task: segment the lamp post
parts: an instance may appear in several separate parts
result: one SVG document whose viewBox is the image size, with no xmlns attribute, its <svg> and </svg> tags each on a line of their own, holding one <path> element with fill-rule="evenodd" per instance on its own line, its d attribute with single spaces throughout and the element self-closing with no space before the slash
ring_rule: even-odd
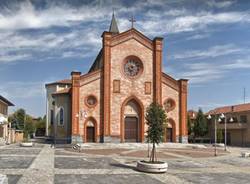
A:
<svg viewBox="0 0 250 184">
<path fill-rule="evenodd" d="M 226 116 L 222 113 L 220 117 L 220 118 L 225 120 L 225 121 L 224 124 L 225 122 L 224 127 L 224 151 L 227 151 L 227 127 Z M 229 121 L 231 124 L 233 122 L 233 118 L 231 117 Z"/>
<path fill-rule="evenodd" d="M 217 119 L 215 114 L 214 128 L 214 135 L 215 139 L 214 143 L 215 141 L 214 146 L 214 156 L 217 156 L 217 144 L 216 146 L 217 142 L 217 121 L 216 123 Z M 209 120 L 213 119 L 212 118 L 210 114 L 209 114 L 207 118 Z"/>
</svg>

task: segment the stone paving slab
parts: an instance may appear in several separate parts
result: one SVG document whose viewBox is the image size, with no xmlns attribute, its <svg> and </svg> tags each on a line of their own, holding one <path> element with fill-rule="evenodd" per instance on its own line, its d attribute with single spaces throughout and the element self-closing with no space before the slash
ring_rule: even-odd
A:
<svg viewBox="0 0 250 184">
<path fill-rule="evenodd" d="M 16 184 L 22 176 L 23 175 L 7 175 L 8 179 L 8 184 Z"/>
<path fill-rule="evenodd" d="M 218 160 L 219 163 L 228 164 L 233 166 L 246 167 L 250 167 L 250 158 L 234 157 L 229 157 L 227 158 Z"/>
<path fill-rule="evenodd" d="M 14 149 L 1 149 L 0 151 L 0 155 L 35 155 L 40 154 L 38 153 L 42 150 L 40 149 L 26 149 L 28 148 L 18 149 L 19 150 L 12 148 Z"/>
<path fill-rule="evenodd" d="M 24 168 L 28 168 L 31 164 L 33 161 L 35 157 L 23 157 L 19 156 L 13 157 L 4 156 L 0 156 L 0 168 L 3 169 L 10 169 L 21 168 L 19 169 Z"/>
<path fill-rule="evenodd" d="M 64 169 L 80 169 L 78 168 L 85 169 L 114 169 L 119 168 L 116 166 L 120 163 L 110 158 L 82 158 L 76 157 L 77 158 L 70 157 L 72 158 L 62 157 L 56 157 L 55 160 L 55 168 Z"/>
<path fill-rule="evenodd" d="M 79 152 L 71 151 L 73 150 L 69 151 L 62 149 L 56 149 L 55 151 L 55 155 L 58 156 L 62 155 L 67 156 L 75 156 L 73 155 L 79 156 L 80 153 Z"/>
<path fill-rule="evenodd" d="M 187 182 L 189 182 L 197 184 L 238 184 L 247 184 L 249 183 L 250 175 L 245 173 L 206 173 L 202 172 L 204 173 L 187 173 L 189 174 L 184 173 L 175 175 L 183 179 Z"/>
<path fill-rule="evenodd" d="M 69 184 L 67 183 L 74 184 L 82 183 L 91 184 L 138 184 L 163 184 L 163 183 L 149 176 L 142 174 L 120 174 L 112 175 L 114 174 L 108 175 L 98 175 L 94 174 L 96 175 L 55 175 L 55 180 L 54 178 L 55 184 Z"/>
<path fill-rule="evenodd" d="M 207 168 L 208 166 L 207 164 L 201 163 L 197 161 L 187 160 L 170 160 L 168 161 L 167 161 L 169 169 L 182 169 L 197 168 Z"/>
</svg>

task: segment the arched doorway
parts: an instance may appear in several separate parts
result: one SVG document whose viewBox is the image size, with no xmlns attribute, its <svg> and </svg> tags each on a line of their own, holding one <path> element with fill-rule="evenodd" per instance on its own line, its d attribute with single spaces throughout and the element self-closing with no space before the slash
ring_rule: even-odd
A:
<svg viewBox="0 0 250 184">
<path fill-rule="evenodd" d="M 97 131 L 96 122 L 94 118 L 88 118 L 85 122 L 85 142 L 96 142 Z"/>
<path fill-rule="evenodd" d="M 176 133 L 175 124 L 174 120 L 170 118 L 168 121 L 168 124 L 166 128 L 165 129 L 165 141 L 168 142 L 176 142 Z"/>
<path fill-rule="evenodd" d="M 124 142 L 142 142 L 144 137 L 144 127 L 143 110 L 143 106 L 138 99 L 134 97 L 131 97 L 124 101 L 124 102 L 122 106 L 121 119 L 122 117 L 121 124 L 121 141 Z"/>
</svg>

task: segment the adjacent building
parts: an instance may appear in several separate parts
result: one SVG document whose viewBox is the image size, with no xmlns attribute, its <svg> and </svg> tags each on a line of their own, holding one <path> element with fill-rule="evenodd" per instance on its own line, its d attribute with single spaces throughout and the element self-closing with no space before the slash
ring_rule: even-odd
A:
<svg viewBox="0 0 250 184">
<path fill-rule="evenodd" d="M 113 15 L 109 31 L 104 31 L 102 35 L 102 47 L 88 72 L 85 75 L 75 71 L 71 72 L 71 79 L 67 79 L 47 84 L 46 83 L 47 97 L 47 112 L 46 135 L 50 136 L 54 136 L 59 140 L 64 140 L 70 142 L 145 142 L 147 127 L 145 120 L 146 109 L 153 101 L 163 105 L 169 121 L 165 131 L 164 141 L 187 143 L 187 86 L 188 81 L 184 79 L 177 80 L 162 71 L 163 38 L 157 37 L 151 40 L 132 26 L 132 28 L 124 32 L 120 33 L 114 15 Z"/>
<path fill-rule="evenodd" d="M 227 117 L 220 122 L 217 122 L 217 129 L 218 129 L 222 130 L 223 134 L 223 141 L 224 143 L 224 138 L 225 122 L 226 120 L 227 138 L 227 143 L 228 145 L 237 146 L 249 146 L 250 144 L 250 103 L 245 103 L 247 104 L 241 104 L 230 106 L 220 107 L 215 109 L 208 112 L 207 115 L 209 114 L 218 118 L 222 113 Z M 212 140 L 214 140 L 214 120 L 209 122 L 209 134 Z M 233 121 L 229 121 L 232 117 Z"/>
<path fill-rule="evenodd" d="M 15 105 L 8 100 L 2 96 L 0 94 L 0 142 L 5 143 L 10 143 L 14 141 L 15 140 L 13 140 L 15 136 L 15 132 L 11 131 L 11 126 L 9 122 L 8 121 L 8 108 L 9 106 L 13 106 Z"/>
</svg>

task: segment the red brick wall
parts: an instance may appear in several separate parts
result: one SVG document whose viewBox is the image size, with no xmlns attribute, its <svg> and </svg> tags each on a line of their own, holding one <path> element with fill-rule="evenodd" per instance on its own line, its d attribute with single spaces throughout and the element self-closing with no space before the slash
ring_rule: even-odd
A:
<svg viewBox="0 0 250 184">
<path fill-rule="evenodd" d="M 111 47 L 111 84 L 113 80 L 120 80 L 120 93 L 113 93 L 113 86 L 111 85 L 111 136 L 118 136 L 121 134 L 120 129 L 121 115 L 120 117 L 122 103 L 131 96 L 136 96 L 142 103 L 145 110 L 147 106 L 148 107 L 153 100 L 153 94 L 145 95 L 145 82 L 151 82 L 153 85 L 153 54 L 152 50 L 146 47 L 134 39 L 131 39 Z M 132 80 L 126 77 L 123 73 L 123 62 L 126 57 L 131 55 L 136 56 L 142 61 L 143 65 L 143 72 L 139 78 Z"/>
</svg>

